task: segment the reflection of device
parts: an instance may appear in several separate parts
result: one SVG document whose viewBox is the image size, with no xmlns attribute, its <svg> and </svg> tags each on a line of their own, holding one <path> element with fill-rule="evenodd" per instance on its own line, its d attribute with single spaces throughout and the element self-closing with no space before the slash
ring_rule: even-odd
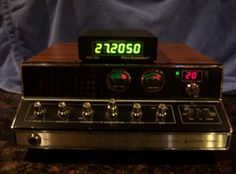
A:
<svg viewBox="0 0 236 174">
<path fill-rule="evenodd" d="M 84 62 L 99 63 L 107 63 L 111 62 L 115 63 L 119 63 L 123 62 L 128 63 L 153 63 L 157 56 L 157 38 L 149 32 L 137 30 L 138 31 L 116 30 L 92 30 L 85 33 L 78 38 L 79 42 L 79 49 L 80 47 L 79 55 L 80 59 Z"/>
<path fill-rule="evenodd" d="M 45 50 L 22 64 L 22 90 L 23 97 L 12 126 L 15 132 L 17 145 L 33 148 L 68 148 L 91 149 L 150 149 L 173 150 L 223 150 L 228 149 L 232 133 L 232 129 L 223 105 L 221 96 L 222 74 L 222 65 L 183 44 L 158 44 L 158 57 L 156 61 L 136 63 L 118 59 L 114 62 L 103 63 L 104 59 L 93 62 L 85 60 L 78 61 L 77 43 L 65 43 L 55 45 Z M 94 44 L 95 48 L 90 45 L 89 50 L 89 56 L 94 54 L 91 48 L 99 54 L 103 54 L 108 59 L 113 59 L 109 49 L 105 45 L 109 39 L 102 43 L 106 48 L 100 52 L 96 48 L 97 43 L 89 42 Z"/>
</svg>

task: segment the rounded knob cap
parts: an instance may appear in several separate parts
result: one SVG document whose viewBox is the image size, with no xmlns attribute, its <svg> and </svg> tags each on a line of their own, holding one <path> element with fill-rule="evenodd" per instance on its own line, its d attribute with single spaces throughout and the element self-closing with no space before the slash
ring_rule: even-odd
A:
<svg viewBox="0 0 236 174">
<path fill-rule="evenodd" d="M 43 108 L 41 102 L 37 101 L 39 102 L 35 102 L 33 106 L 34 106 L 34 113 L 33 111 L 34 116 L 41 118 L 45 118 L 46 116 L 46 109 Z"/>
<path fill-rule="evenodd" d="M 58 105 L 58 110 L 57 114 L 60 118 L 67 119 L 69 118 L 70 112 L 70 111 L 67 106 L 65 102 L 60 102 Z"/>
<path fill-rule="evenodd" d="M 85 102 L 83 105 L 82 116 L 83 116 L 85 120 L 91 120 L 93 116 L 93 111 L 90 103 L 89 102 Z"/>
<path fill-rule="evenodd" d="M 141 119 L 142 115 L 142 111 L 141 104 L 139 103 L 134 103 L 133 108 L 131 112 L 131 116 L 132 120 L 136 120 L 137 121 Z"/>
<path fill-rule="evenodd" d="M 199 85 L 195 83 L 191 83 L 187 84 L 187 85 L 185 90 L 188 95 L 194 98 L 200 97 L 199 96 L 199 91 L 200 93 Z"/>
<path fill-rule="evenodd" d="M 108 120 L 112 119 L 112 120 L 117 118 L 118 116 L 118 111 L 117 107 L 116 100 L 112 98 L 112 99 L 109 100 L 106 113 L 106 116 Z"/>
<path fill-rule="evenodd" d="M 35 146 L 36 145 L 40 145 L 41 143 L 41 139 L 40 135 L 39 135 L 35 133 L 31 133 L 28 138 L 28 141 L 30 144 Z"/>
<path fill-rule="evenodd" d="M 166 110 L 167 112 L 167 108 L 165 104 L 159 104 L 158 108 L 157 109 L 156 116 L 161 117 L 165 117 L 167 114 Z"/>
</svg>

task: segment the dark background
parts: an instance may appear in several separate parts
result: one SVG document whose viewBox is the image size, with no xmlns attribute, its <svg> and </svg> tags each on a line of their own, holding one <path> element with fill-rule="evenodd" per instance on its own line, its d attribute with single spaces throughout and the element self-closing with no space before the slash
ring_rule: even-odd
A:
<svg viewBox="0 0 236 174">
<path fill-rule="evenodd" d="M 236 0 L 187 0 L 131 0 L 127 1 L 123 0 L 90 0 L 88 1 L 80 0 L 0 0 L 0 88 L 10 91 L 20 93 L 20 79 L 19 64 L 24 60 L 36 54 L 40 51 L 48 47 L 57 42 L 76 41 L 78 36 L 89 29 L 143 29 L 148 30 L 158 37 L 160 42 L 177 42 L 184 43 L 219 61 L 225 65 L 224 74 L 224 82 L 223 91 L 229 93 L 235 93 L 236 87 L 236 70 L 235 66 L 236 62 Z"/>
<path fill-rule="evenodd" d="M 89 29 L 145 29 L 150 31 L 158 37 L 160 42 L 176 42 L 185 43 L 224 64 L 224 93 L 223 100 L 235 132 L 236 116 L 236 98 L 232 94 L 236 93 L 236 1 L 230 0 L 106 0 L 0 0 L 0 88 L 15 93 L 20 93 L 20 75 L 19 64 L 39 52 L 57 42 L 76 41 L 78 36 Z M 162 174 L 170 173 L 175 174 L 201 173 L 228 174 L 236 173 L 236 150 L 235 133 L 233 136 L 230 149 L 226 151 L 203 152 L 197 151 L 184 152 L 180 151 L 103 151 L 74 151 L 66 150 L 60 151 L 32 150 L 16 147 L 13 131 L 9 128 L 14 117 L 21 95 L 0 90 L 0 173 L 6 174 L 27 173 L 57 173 L 80 174 L 90 173 L 145 174 L 149 173 Z"/>
</svg>

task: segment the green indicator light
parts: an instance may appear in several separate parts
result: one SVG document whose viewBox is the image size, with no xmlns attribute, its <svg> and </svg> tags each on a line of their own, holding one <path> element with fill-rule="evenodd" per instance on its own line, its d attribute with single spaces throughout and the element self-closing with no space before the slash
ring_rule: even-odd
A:
<svg viewBox="0 0 236 174">
<path fill-rule="evenodd" d="M 180 74 L 180 71 L 176 71 L 175 74 L 177 76 L 181 75 Z"/>
</svg>

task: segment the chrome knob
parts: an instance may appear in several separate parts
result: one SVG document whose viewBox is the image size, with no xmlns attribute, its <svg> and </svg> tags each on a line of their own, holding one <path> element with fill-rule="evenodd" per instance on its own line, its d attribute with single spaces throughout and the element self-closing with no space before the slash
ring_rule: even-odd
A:
<svg viewBox="0 0 236 174">
<path fill-rule="evenodd" d="M 89 102 L 85 102 L 83 105 L 82 115 L 85 120 L 91 120 L 93 116 L 93 111 L 90 103 Z"/>
<path fill-rule="evenodd" d="M 70 110 L 67 106 L 65 102 L 59 102 L 58 106 L 58 110 L 57 113 L 58 117 L 65 119 L 68 119 L 70 114 Z"/>
<path fill-rule="evenodd" d="M 118 111 L 117 107 L 116 100 L 112 98 L 113 99 L 110 99 L 108 103 L 106 112 L 106 116 L 108 120 L 113 120 L 117 118 L 118 116 Z"/>
<path fill-rule="evenodd" d="M 187 84 L 187 85 L 185 90 L 188 95 L 194 98 L 200 97 L 199 96 L 199 91 L 200 93 L 199 85 L 195 83 L 191 83 Z"/>
<path fill-rule="evenodd" d="M 131 117 L 133 121 L 136 120 L 134 121 L 139 121 L 142 117 L 143 113 L 142 112 L 142 108 L 140 103 L 134 103 L 133 106 L 131 113 Z"/>
<path fill-rule="evenodd" d="M 162 103 L 160 105 L 159 103 L 156 113 L 156 121 L 164 121 L 165 118 L 167 114 L 167 109 L 168 109 L 166 105 Z"/>
<path fill-rule="evenodd" d="M 46 109 L 43 108 L 41 102 L 37 101 L 39 102 L 35 102 L 33 106 L 34 106 L 34 113 L 33 111 L 34 116 L 41 118 L 43 118 L 43 120 L 46 116 Z"/>
</svg>

